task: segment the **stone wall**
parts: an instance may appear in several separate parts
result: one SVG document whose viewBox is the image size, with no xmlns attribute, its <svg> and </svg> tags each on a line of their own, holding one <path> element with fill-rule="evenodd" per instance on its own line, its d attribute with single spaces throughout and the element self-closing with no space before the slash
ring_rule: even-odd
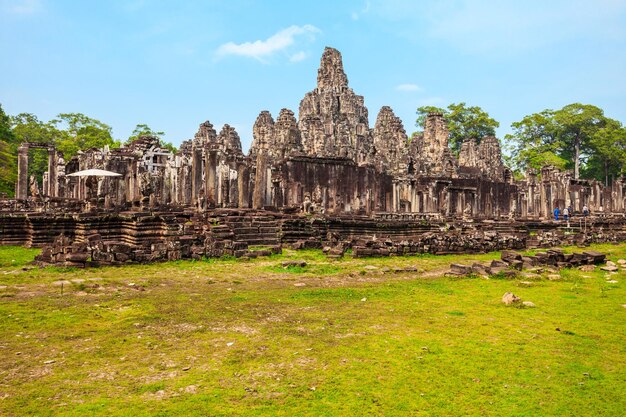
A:
<svg viewBox="0 0 626 417">
<path fill-rule="evenodd" d="M 534 222 L 530 221 L 516 222 L 487 220 L 466 222 L 449 218 L 439 220 L 422 216 L 392 214 L 375 216 L 311 215 L 307 216 L 262 210 L 222 209 L 204 213 L 190 211 L 155 213 L 90 214 L 51 216 L 29 214 L 13 215 L 0 215 L 0 244 L 15 244 L 46 248 L 40 261 L 50 263 L 66 262 L 52 256 L 91 250 L 84 262 L 93 261 L 98 265 L 132 262 L 143 262 L 225 256 L 258 256 L 250 251 L 250 246 L 264 246 L 274 252 L 284 245 L 296 247 L 342 247 L 341 253 L 351 247 L 356 256 L 380 256 L 423 253 L 467 253 L 573 244 L 583 245 L 600 242 L 617 242 L 626 240 L 626 219 L 620 217 L 588 218 L 569 223 L 550 221 Z M 77 257 L 70 262 L 79 262 Z"/>
</svg>

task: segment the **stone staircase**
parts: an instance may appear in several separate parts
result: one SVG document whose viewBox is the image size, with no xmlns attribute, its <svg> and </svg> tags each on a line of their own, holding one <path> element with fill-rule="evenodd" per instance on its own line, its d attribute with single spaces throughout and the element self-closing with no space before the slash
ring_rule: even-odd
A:
<svg viewBox="0 0 626 417">
<path fill-rule="evenodd" d="M 227 218 L 226 223 L 231 230 L 233 235 L 233 240 L 246 242 L 250 246 L 266 246 L 277 245 L 281 243 L 281 228 L 282 221 L 272 216 L 261 216 L 255 215 L 241 218 Z"/>
</svg>

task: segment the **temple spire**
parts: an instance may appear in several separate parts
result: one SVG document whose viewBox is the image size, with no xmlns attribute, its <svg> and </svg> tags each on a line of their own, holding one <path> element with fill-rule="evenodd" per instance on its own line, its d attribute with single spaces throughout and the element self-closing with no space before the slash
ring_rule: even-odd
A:
<svg viewBox="0 0 626 417">
<path fill-rule="evenodd" d="M 319 69 L 318 70 L 317 85 L 318 89 L 338 87 L 348 87 L 348 80 L 343 68 L 342 57 L 339 51 L 330 47 L 326 47 L 322 56 Z"/>
</svg>

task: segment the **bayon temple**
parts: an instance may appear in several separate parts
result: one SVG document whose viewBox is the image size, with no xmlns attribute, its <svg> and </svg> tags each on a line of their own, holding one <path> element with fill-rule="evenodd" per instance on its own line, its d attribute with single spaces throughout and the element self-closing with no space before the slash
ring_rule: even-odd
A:
<svg viewBox="0 0 626 417">
<path fill-rule="evenodd" d="M 146 219 L 146 213 L 163 220 L 170 212 L 196 225 L 193 233 L 180 225 L 178 235 L 204 241 L 202 255 L 207 255 L 207 233 L 211 233 L 217 219 L 231 219 L 217 222 L 222 228 L 238 219 L 272 218 L 266 240 L 236 236 L 241 230 L 231 226 L 227 242 L 268 243 L 285 244 L 304 241 L 351 241 L 380 237 L 411 246 L 428 232 L 446 229 L 455 222 L 463 224 L 458 233 L 500 223 L 514 234 L 524 228 L 528 238 L 528 224 L 543 224 L 538 230 L 548 230 L 553 208 L 570 206 L 575 213 L 582 213 L 584 206 L 607 222 L 623 217 L 625 209 L 625 181 L 617 178 L 609 188 L 594 180 L 575 179 L 571 173 L 545 167 L 539 172 L 529 171 L 523 181 L 515 180 L 503 163 L 499 140 L 494 137 L 465 141 L 457 158 L 448 147 L 448 130 L 442 114 L 430 113 L 426 118 L 423 132 L 409 139 L 402 122 L 387 105 L 380 109 L 372 128 L 364 98 L 350 88 L 339 51 L 326 47 L 321 59 L 316 87 L 301 99 L 297 117 L 293 111 L 283 108 L 275 119 L 268 111 L 261 111 L 254 124 L 252 146 L 245 155 L 237 131 L 227 124 L 218 131 L 209 121 L 201 123 L 193 139 L 183 142 L 176 154 L 160 147 L 159 139 L 145 136 L 119 149 L 89 149 L 66 161 L 51 147 L 27 142 L 19 149 L 16 199 L 2 201 L 0 223 L 5 236 L 0 243 L 36 244 L 36 229 L 20 241 L 15 218 L 25 218 L 23 227 L 32 229 L 36 218 L 46 218 L 54 231 L 39 232 L 41 244 L 61 233 L 82 243 L 91 232 L 106 236 L 102 218 L 119 218 Z M 41 191 L 28 176 L 28 152 L 31 147 L 46 147 L 50 161 Z M 289 228 L 304 221 L 314 224 L 324 219 L 325 229 L 290 235 Z M 119 173 L 120 177 L 74 177 L 69 174 L 95 168 Z M 92 219 L 91 231 L 81 231 L 77 225 L 86 218 Z M 431 251 L 432 244 L 416 244 L 416 251 Z M 61 225 L 54 230 L 52 218 Z M 330 231 L 328 224 L 341 224 Z M 365 225 L 359 233 L 355 224 Z"/>
</svg>

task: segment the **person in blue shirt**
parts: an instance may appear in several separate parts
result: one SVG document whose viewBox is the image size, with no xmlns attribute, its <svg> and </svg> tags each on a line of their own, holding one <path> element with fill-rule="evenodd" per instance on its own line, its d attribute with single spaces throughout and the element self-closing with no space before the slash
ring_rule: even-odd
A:
<svg viewBox="0 0 626 417">
<path fill-rule="evenodd" d="M 560 210 L 558 206 L 554 209 L 554 211 L 553 212 L 555 220 L 559 220 L 559 218 Z"/>
</svg>

